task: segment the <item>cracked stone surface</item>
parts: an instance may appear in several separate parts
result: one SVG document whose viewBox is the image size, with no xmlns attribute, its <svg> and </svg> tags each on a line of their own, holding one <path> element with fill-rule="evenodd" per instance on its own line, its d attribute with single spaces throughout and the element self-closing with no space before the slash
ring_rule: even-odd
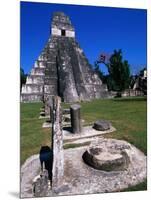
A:
<svg viewBox="0 0 151 200">
<path fill-rule="evenodd" d="M 120 141 L 121 142 L 130 147 L 127 151 L 128 155 L 130 159 L 130 163 L 127 169 L 123 171 L 113 171 L 107 172 L 102 170 L 98 170 L 93 168 L 89 166 L 83 161 L 82 156 L 88 147 L 88 146 L 81 147 L 72 149 L 68 149 L 64 150 L 64 171 L 65 169 L 64 178 L 64 183 L 56 193 L 52 192 L 52 190 L 48 190 L 48 196 L 66 195 L 81 194 L 101 193 L 108 192 L 113 192 L 122 190 L 131 186 L 133 186 L 142 182 L 146 179 L 147 171 L 146 160 L 146 156 L 138 149 L 134 146 L 125 141 Z M 32 190 L 32 184 L 33 178 L 39 174 L 40 166 L 39 159 L 39 155 L 34 155 L 27 160 L 21 169 L 21 197 L 33 197 Z M 119 146 L 119 140 L 114 140 L 115 143 L 116 141 Z"/>
<path fill-rule="evenodd" d="M 81 194 L 100 193 L 118 191 L 137 184 L 143 181 L 146 177 L 146 157 L 142 152 L 132 145 L 124 141 L 125 144 L 130 145 L 130 149 L 127 150 L 130 159 L 130 163 L 127 169 L 128 170 L 120 171 L 113 171 L 107 172 L 99 170 L 97 170 L 85 164 L 82 158 L 83 153 L 86 151 L 87 147 L 82 147 L 74 149 L 67 149 L 65 152 L 65 172 L 64 177 L 66 184 L 68 184 L 69 188 L 70 188 L 68 192 L 64 193 L 60 193 L 60 195 L 69 194 Z M 118 144 L 118 140 L 114 140 L 117 141 Z"/>
<path fill-rule="evenodd" d="M 20 191 L 21 189 L 20 195 L 21 193 L 21 198 L 29 197 L 33 197 L 33 181 L 36 176 L 39 175 L 40 171 L 40 164 L 39 155 L 34 155 L 30 157 L 29 157 L 22 166 L 21 169 L 21 176 L 20 180 L 21 184 Z"/>
</svg>

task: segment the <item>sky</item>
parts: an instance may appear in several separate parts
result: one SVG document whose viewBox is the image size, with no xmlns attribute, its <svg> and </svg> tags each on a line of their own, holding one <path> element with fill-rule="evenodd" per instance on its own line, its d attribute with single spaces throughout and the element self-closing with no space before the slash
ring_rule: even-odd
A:
<svg viewBox="0 0 151 200">
<path fill-rule="evenodd" d="M 94 63 L 102 52 L 111 55 L 115 49 L 122 49 L 123 55 L 123 59 L 128 61 L 130 65 L 131 73 L 135 74 L 146 65 L 147 61 L 147 11 L 142 9 L 135 9 L 117 8 L 89 6 L 67 5 L 60 4 L 44 3 L 21 2 L 20 9 L 20 66 L 24 69 L 25 73 L 29 73 L 38 57 L 43 49 L 50 36 L 51 38 L 51 26 L 52 14 L 57 11 L 62 11 L 70 17 L 73 26 L 74 26 L 76 35 L 76 39 L 79 43 L 90 63 L 94 66 Z M 100 65 L 100 69 L 106 74 L 107 73 L 107 69 L 104 65 Z"/>
</svg>

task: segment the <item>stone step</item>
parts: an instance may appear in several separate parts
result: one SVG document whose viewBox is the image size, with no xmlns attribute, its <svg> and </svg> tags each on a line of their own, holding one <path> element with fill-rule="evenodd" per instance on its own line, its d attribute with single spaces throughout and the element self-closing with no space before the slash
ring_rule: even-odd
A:
<svg viewBox="0 0 151 200">
<path fill-rule="evenodd" d="M 57 95 L 57 85 L 55 84 L 53 85 L 44 85 L 44 93 L 47 94 L 53 95 Z"/>
<path fill-rule="evenodd" d="M 32 69 L 30 74 L 33 75 L 44 75 L 44 70 L 46 69 L 43 68 L 37 67 Z"/>
<path fill-rule="evenodd" d="M 44 84 L 44 76 L 38 75 L 29 75 L 26 80 L 26 85 L 29 84 L 38 84 L 39 85 Z"/>
<path fill-rule="evenodd" d="M 41 102 L 42 100 L 43 94 L 39 93 L 33 94 L 35 93 L 31 93 L 29 94 L 21 94 L 21 102 Z"/>
<path fill-rule="evenodd" d="M 26 94 L 37 93 L 43 93 L 43 85 L 35 84 L 25 84 L 27 85 L 23 85 L 22 88 L 22 94 Z"/>
<path fill-rule="evenodd" d="M 46 76 L 44 80 L 45 85 L 57 85 L 58 80 L 57 77 L 52 77 Z"/>
</svg>

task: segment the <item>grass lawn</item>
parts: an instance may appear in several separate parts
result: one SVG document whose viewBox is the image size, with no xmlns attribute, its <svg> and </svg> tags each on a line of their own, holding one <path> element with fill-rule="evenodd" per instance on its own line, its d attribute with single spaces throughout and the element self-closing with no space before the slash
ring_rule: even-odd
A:
<svg viewBox="0 0 151 200">
<path fill-rule="evenodd" d="M 30 156 L 34 154 L 39 153 L 40 149 L 40 147 L 46 145 L 50 145 L 50 141 L 49 143 L 50 137 L 50 129 L 46 128 L 42 128 L 42 123 L 46 120 L 44 119 L 38 119 L 39 117 L 40 109 L 42 106 L 42 104 L 40 103 L 21 103 L 21 108 L 20 106 L 21 113 L 21 117 L 20 115 L 21 121 L 20 130 L 21 134 L 20 141 L 20 147 L 21 164 Z"/>
<path fill-rule="evenodd" d="M 146 127 L 147 119 L 147 108 L 146 99 L 142 97 L 137 98 L 123 98 L 117 99 L 99 100 L 95 100 L 91 102 L 85 102 L 81 103 L 82 107 L 81 110 L 82 118 L 89 124 L 93 123 L 96 119 L 104 119 L 109 120 L 112 124 L 117 130 L 117 131 L 103 136 L 110 137 L 118 139 L 123 139 L 133 144 L 138 148 L 142 150 L 147 155 L 147 125 Z M 39 152 L 41 146 L 46 145 L 50 145 L 51 138 L 51 132 L 49 128 L 42 128 L 42 124 L 46 119 L 38 119 L 39 115 L 40 109 L 42 105 L 41 103 L 21 103 L 21 164 L 31 155 Z M 135 190 L 141 190 L 146 189 L 146 181 L 135 188 Z M 70 106 L 69 104 L 64 104 L 64 102 L 62 106 L 66 108 Z"/>
</svg>

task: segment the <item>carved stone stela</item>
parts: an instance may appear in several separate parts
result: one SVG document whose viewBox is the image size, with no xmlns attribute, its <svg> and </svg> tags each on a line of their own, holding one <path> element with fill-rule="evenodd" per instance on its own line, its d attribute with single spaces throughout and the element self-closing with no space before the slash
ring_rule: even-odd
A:
<svg viewBox="0 0 151 200">
<path fill-rule="evenodd" d="M 52 187 L 54 190 L 62 186 L 63 182 L 64 170 L 64 163 L 63 146 L 63 142 L 62 125 L 62 121 L 61 104 L 61 99 L 58 97 L 54 97 L 53 100 L 53 115 L 52 137 L 52 142 L 53 156 L 53 160 L 52 177 Z"/>
<path fill-rule="evenodd" d="M 51 36 L 46 44 L 46 45 L 38 58 L 34 64 L 29 76 L 27 78 L 26 83 L 22 88 L 21 97 L 21 101 L 26 102 L 38 101 L 42 101 L 48 97 L 52 95 L 56 95 L 61 97 L 62 101 L 69 102 L 76 102 L 82 100 L 88 100 L 96 98 L 106 97 L 108 96 L 107 87 L 102 82 L 99 78 L 97 74 L 92 70 L 92 67 L 89 63 L 83 51 L 76 40 L 75 35 L 75 30 L 68 16 L 61 12 L 55 12 L 52 19 L 51 30 Z"/>
</svg>

